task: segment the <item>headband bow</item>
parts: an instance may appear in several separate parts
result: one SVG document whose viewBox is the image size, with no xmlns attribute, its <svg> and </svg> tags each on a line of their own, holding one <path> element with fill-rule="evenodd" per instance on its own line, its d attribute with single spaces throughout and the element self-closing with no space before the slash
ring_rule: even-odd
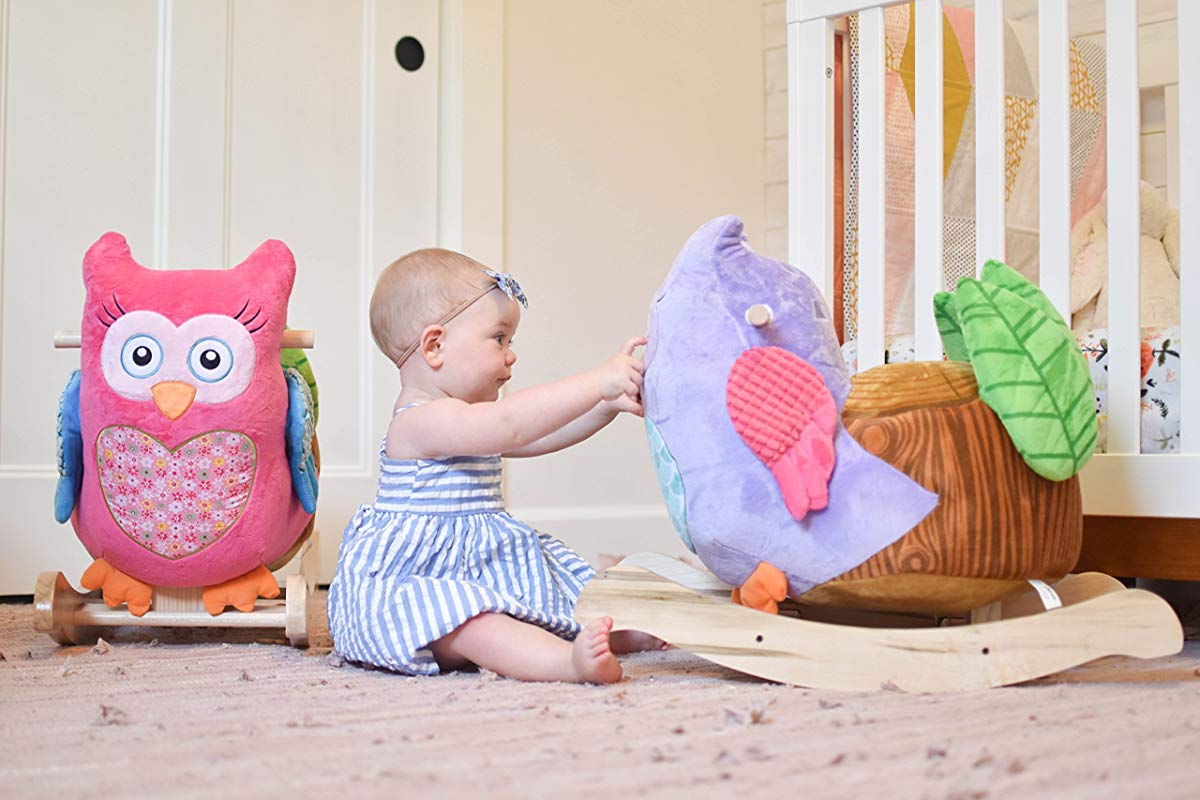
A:
<svg viewBox="0 0 1200 800">
<path fill-rule="evenodd" d="M 511 274 L 507 273 L 501 273 L 488 269 L 482 270 L 490 277 L 496 281 L 498 287 L 508 298 L 518 302 L 524 307 L 528 307 L 527 299 L 519 284 Z"/>
</svg>

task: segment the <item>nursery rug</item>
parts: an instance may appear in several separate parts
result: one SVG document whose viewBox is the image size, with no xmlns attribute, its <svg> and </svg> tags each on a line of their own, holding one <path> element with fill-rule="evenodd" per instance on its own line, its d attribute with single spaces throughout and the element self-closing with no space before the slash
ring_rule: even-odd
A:
<svg viewBox="0 0 1200 800">
<path fill-rule="evenodd" d="M 944 695 L 912 695 L 891 691 L 846 694 L 789 687 L 748 678 L 677 651 L 629 656 L 623 682 L 607 687 L 518 683 L 485 672 L 416 679 L 336 663 L 323 630 L 307 652 L 265 640 L 169 642 L 164 639 L 61 648 L 32 630 L 30 604 L 0 604 L 0 795 L 7 797 L 99 797 L 197 798 L 265 796 L 600 797 L 695 797 L 725 796 L 977 798 L 1195 796 L 1198 771 L 1193 759 L 1200 742 L 1200 642 L 1189 641 L 1182 655 L 1150 662 L 1112 658 L 1022 686 Z"/>
</svg>

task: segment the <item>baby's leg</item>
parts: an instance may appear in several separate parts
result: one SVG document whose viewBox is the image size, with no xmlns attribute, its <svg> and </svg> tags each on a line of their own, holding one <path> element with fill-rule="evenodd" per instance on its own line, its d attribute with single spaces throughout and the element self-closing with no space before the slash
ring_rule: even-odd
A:
<svg viewBox="0 0 1200 800">
<path fill-rule="evenodd" d="M 607 617 L 588 623 L 573 642 L 567 642 L 542 628 L 499 613 L 486 613 L 476 616 L 429 646 L 442 669 L 457 669 L 472 663 L 505 676 L 528 681 L 555 681 L 611 683 L 620 679 L 622 670 L 608 643 L 612 620 Z"/>
</svg>

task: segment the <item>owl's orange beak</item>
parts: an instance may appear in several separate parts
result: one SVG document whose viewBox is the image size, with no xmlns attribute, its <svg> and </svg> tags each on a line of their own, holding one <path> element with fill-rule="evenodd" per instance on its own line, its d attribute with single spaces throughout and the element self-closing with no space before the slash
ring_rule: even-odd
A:
<svg viewBox="0 0 1200 800">
<path fill-rule="evenodd" d="M 192 404 L 196 393 L 196 388 L 189 384 L 176 381 L 165 381 L 155 384 L 152 388 L 152 395 L 159 410 L 169 419 L 175 420 L 188 410 Z"/>
</svg>

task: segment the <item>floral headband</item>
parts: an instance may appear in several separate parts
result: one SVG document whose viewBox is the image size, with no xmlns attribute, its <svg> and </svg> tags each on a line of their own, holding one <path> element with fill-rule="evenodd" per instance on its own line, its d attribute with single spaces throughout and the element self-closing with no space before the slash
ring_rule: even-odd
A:
<svg viewBox="0 0 1200 800">
<path fill-rule="evenodd" d="M 482 270 L 494 283 L 490 282 L 477 293 L 432 324 L 439 326 L 445 325 L 481 298 L 495 289 L 499 289 L 510 299 L 520 303 L 524 307 L 528 308 L 528 301 L 518 282 L 509 273 L 501 273 L 488 269 Z M 420 344 L 420 338 L 410 345 L 395 362 L 398 369 L 416 351 Z"/>
</svg>

